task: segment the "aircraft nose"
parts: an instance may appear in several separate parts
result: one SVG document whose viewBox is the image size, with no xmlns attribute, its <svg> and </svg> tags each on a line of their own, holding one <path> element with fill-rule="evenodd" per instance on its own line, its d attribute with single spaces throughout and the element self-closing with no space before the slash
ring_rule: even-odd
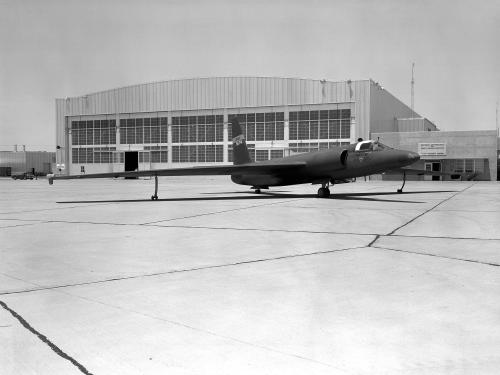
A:
<svg viewBox="0 0 500 375">
<path fill-rule="evenodd" d="M 409 151 L 399 151 L 398 154 L 398 160 L 400 163 L 404 163 L 407 165 L 412 164 L 420 159 L 420 155 L 417 153 Z"/>
<path fill-rule="evenodd" d="M 408 155 L 409 160 L 413 162 L 415 162 L 419 160 L 420 160 L 420 155 L 417 153 L 413 152 L 409 152 Z"/>
</svg>

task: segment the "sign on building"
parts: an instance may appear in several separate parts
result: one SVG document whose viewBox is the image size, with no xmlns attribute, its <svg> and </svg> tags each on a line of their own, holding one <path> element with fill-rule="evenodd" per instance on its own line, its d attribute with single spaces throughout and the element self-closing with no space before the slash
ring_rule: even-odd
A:
<svg viewBox="0 0 500 375">
<path fill-rule="evenodd" d="M 446 143 L 418 143 L 418 153 L 422 156 L 442 156 L 446 155 Z"/>
</svg>

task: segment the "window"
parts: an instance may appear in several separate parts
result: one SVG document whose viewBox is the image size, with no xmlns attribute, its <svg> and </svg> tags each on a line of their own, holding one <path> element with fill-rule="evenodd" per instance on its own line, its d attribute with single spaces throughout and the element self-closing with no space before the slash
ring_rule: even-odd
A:
<svg viewBox="0 0 500 375">
<path fill-rule="evenodd" d="M 474 172 L 474 160 L 472 159 L 466 159 L 465 162 L 465 172 L 467 173 Z"/>
<path fill-rule="evenodd" d="M 233 117 L 237 117 L 246 140 L 249 141 L 263 141 L 284 140 L 284 112 L 269 112 L 265 113 L 228 114 L 229 122 Z M 228 129 L 229 140 L 232 140 L 232 133 L 230 125 Z"/>
<path fill-rule="evenodd" d="M 76 148 L 72 148 L 72 163 L 74 164 L 78 164 L 79 162 L 79 156 L 78 149 Z"/>
<path fill-rule="evenodd" d="M 341 138 L 340 124 L 340 120 L 336 119 L 338 120 L 329 120 L 329 139 L 336 139 Z"/>
<path fill-rule="evenodd" d="M 280 121 L 276 122 L 276 132 L 275 139 L 278 140 L 283 140 L 284 138 L 284 121 Z"/>
<path fill-rule="evenodd" d="M 206 125 L 205 132 L 206 130 L 206 137 L 205 137 L 207 142 L 214 142 L 215 140 L 215 124 L 209 124 L 211 125 Z"/>
<path fill-rule="evenodd" d="M 188 162 L 189 152 L 188 153 L 189 149 L 188 146 L 180 146 L 179 149 L 179 162 L 183 163 Z"/>
<path fill-rule="evenodd" d="M 215 148 L 215 161 L 218 162 L 223 162 L 223 145 L 216 145 Z"/>
<path fill-rule="evenodd" d="M 298 139 L 310 139 L 309 130 L 309 121 L 299 121 L 298 128 Z"/>
<path fill-rule="evenodd" d="M 198 145 L 197 148 L 198 158 L 198 162 L 204 162 L 206 161 L 205 148 L 206 148 L 205 145 Z"/>
<path fill-rule="evenodd" d="M 265 128 L 264 132 L 265 138 L 266 141 L 275 140 L 276 138 L 276 133 L 275 124 L 273 123 L 265 123 Z"/>
<path fill-rule="evenodd" d="M 255 160 L 257 161 L 261 161 L 268 160 L 268 150 L 255 150 Z"/>
<path fill-rule="evenodd" d="M 192 145 L 188 146 L 188 161 L 191 163 L 196 163 L 197 161 L 197 146 L 195 145 Z"/>
<path fill-rule="evenodd" d="M 172 142 L 175 143 L 179 143 L 180 141 L 180 127 L 175 125 L 172 125 L 171 129 L 172 131 Z"/>
<path fill-rule="evenodd" d="M 295 122 L 290 122 L 289 127 L 289 139 L 292 140 L 297 140 L 298 138 L 298 122 L 294 121 Z"/>
<path fill-rule="evenodd" d="M 160 118 L 155 117 L 151 118 L 138 118 L 120 119 L 120 144 L 145 144 L 167 142 L 168 123 L 167 118 Z M 109 125 L 101 123 L 102 138 L 103 144 L 113 143 L 116 136 L 115 120 L 110 120 Z M 108 126 L 110 131 L 105 131 L 105 125 Z"/>
<path fill-rule="evenodd" d="M 135 124 L 135 142 L 133 143 L 142 144 L 143 142 L 143 119 L 136 119 Z"/>
<path fill-rule="evenodd" d="M 350 109 L 343 109 L 341 110 L 302 111 L 293 111 L 289 113 L 289 140 L 299 140 L 336 139 L 346 139 L 350 138 Z"/>
<path fill-rule="evenodd" d="M 110 120 L 104 119 L 100 120 L 71 121 L 71 141 L 72 145 L 89 145 L 114 144 L 116 141 L 116 129 L 115 120 Z"/>
<path fill-rule="evenodd" d="M 255 140 L 258 141 L 262 141 L 265 139 L 264 136 L 264 123 L 256 123 L 256 135 Z"/>
<path fill-rule="evenodd" d="M 318 139 L 319 124 L 318 121 L 314 120 L 316 121 L 310 121 L 310 139 Z"/>
<path fill-rule="evenodd" d="M 341 133 L 340 138 L 350 138 L 350 118 L 348 119 L 342 119 L 341 124 Z"/>
<path fill-rule="evenodd" d="M 160 120 L 160 142 L 163 143 L 168 143 L 168 118 L 166 117 L 161 117 Z"/>
<path fill-rule="evenodd" d="M 215 162 L 215 146 L 213 145 L 207 145 L 206 148 L 206 162 Z"/>
<path fill-rule="evenodd" d="M 270 153 L 271 159 L 273 159 L 282 158 L 284 155 L 284 151 L 282 150 L 271 150 Z"/>
</svg>

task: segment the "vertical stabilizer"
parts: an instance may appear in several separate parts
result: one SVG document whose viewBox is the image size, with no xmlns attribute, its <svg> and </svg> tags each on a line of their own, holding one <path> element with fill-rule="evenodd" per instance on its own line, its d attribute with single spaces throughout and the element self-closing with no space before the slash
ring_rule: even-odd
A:
<svg viewBox="0 0 500 375">
<path fill-rule="evenodd" d="M 237 118 L 234 117 L 230 120 L 232 128 L 232 140 L 233 164 L 236 165 L 249 163 L 252 161 L 251 159 L 246 145 L 245 136 L 243 135 L 241 127 Z"/>
</svg>

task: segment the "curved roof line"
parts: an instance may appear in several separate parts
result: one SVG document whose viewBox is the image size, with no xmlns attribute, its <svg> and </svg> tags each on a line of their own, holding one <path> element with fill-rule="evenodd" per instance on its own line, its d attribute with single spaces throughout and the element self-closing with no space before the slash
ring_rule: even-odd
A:
<svg viewBox="0 0 500 375">
<path fill-rule="evenodd" d="M 150 85 L 172 82 L 187 81 L 198 80 L 221 79 L 247 78 L 256 79 L 281 79 L 286 80 L 309 81 L 320 81 L 333 82 L 337 83 L 350 81 L 348 80 L 332 81 L 325 79 L 311 79 L 307 78 L 287 77 L 265 76 L 212 76 L 208 77 L 197 77 L 179 78 L 168 80 L 161 80 L 142 83 L 136 84 L 127 85 L 105 90 L 88 93 L 82 95 L 76 96 L 66 97 L 63 99 L 67 99 L 83 97 L 105 93 L 115 91 L 131 88 Z M 371 79 L 362 79 L 360 80 L 351 80 L 354 81 L 367 81 Z"/>
</svg>

